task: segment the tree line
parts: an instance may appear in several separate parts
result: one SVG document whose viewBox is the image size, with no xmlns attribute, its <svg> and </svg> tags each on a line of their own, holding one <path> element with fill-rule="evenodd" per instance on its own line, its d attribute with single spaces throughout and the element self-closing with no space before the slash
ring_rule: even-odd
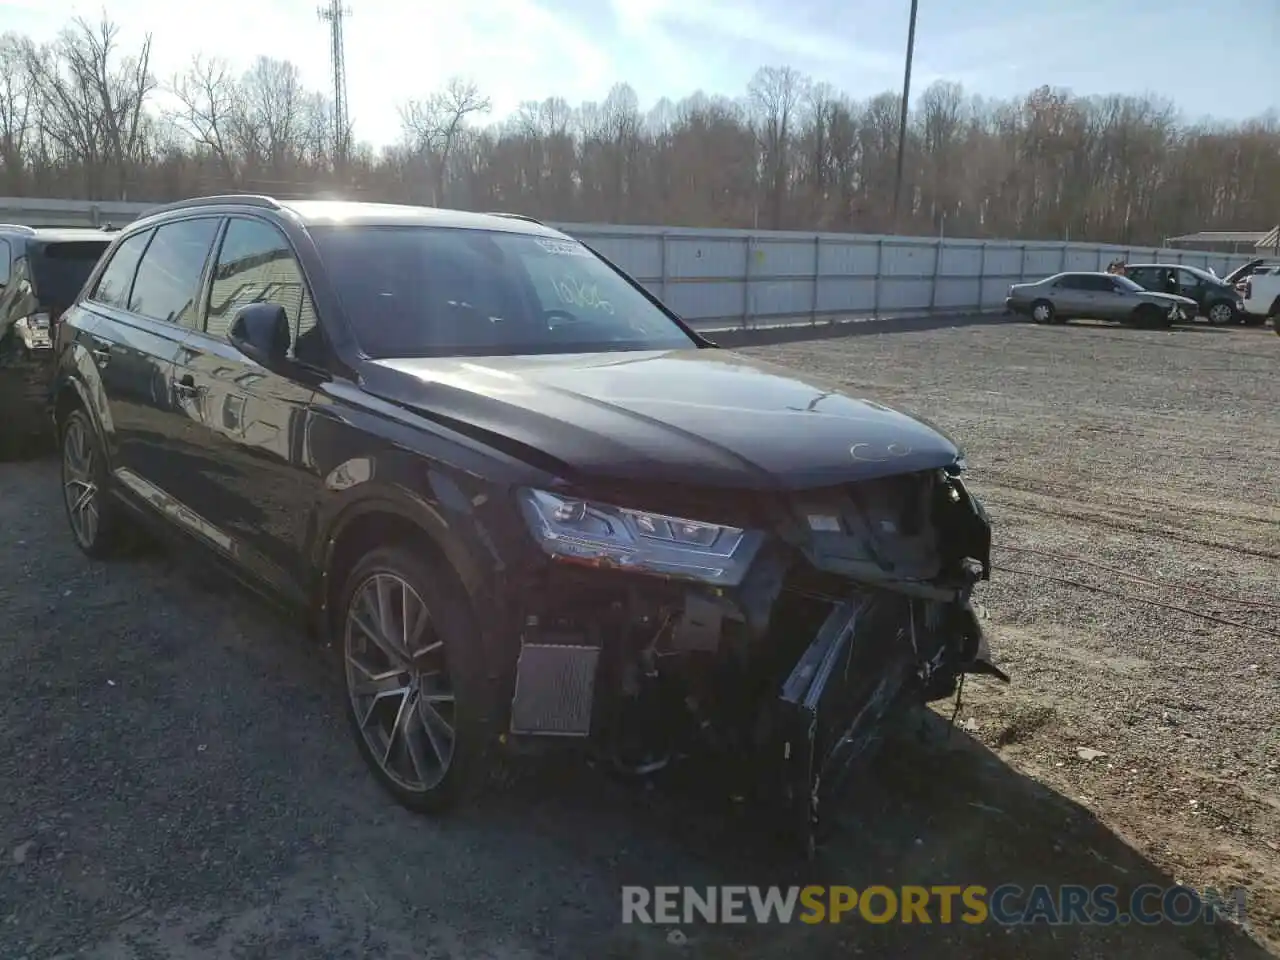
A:
<svg viewBox="0 0 1280 960">
<path fill-rule="evenodd" d="M 909 113 L 903 186 L 897 218 L 893 207 L 901 97 L 892 91 L 859 101 L 788 66 L 760 68 L 740 98 L 694 94 L 642 109 L 631 86 L 617 83 L 602 101 L 572 105 L 558 97 L 527 103 L 499 122 L 487 122 L 491 102 L 474 80 L 454 78 L 442 89 L 400 104 L 401 140 L 385 147 L 354 141 L 351 130 L 335 130 L 329 96 L 306 88 L 294 63 L 263 57 L 239 75 L 221 58 L 200 55 L 178 76 L 158 79 L 151 66 L 151 37 L 126 50 L 117 25 L 104 15 L 100 21 L 74 20 L 48 45 L 10 31 L 0 38 L 0 194 L 159 201 L 219 192 L 260 192 L 282 197 L 329 195 L 519 213 L 559 221 L 1158 243 L 1167 236 L 1209 229 L 1266 229 L 1280 219 L 1280 123 L 1274 113 L 1241 123 L 1184 124 L 1173 103 L 1151 96 L 1081 97 L 1045 86 L 1015 100 L 983 100 L 954 83 L 936 82 L 918 95 Z"/>
</svg>

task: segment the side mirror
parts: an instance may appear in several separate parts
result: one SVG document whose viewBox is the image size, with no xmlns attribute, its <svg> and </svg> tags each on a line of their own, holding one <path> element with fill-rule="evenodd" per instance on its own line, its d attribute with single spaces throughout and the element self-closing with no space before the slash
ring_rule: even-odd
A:
<svg viewBox="0 0 1280 960">
<path fill-rule="evenodd" d="M 283 307 L 274 303 L 263 302 L 249 304 L 239 309 L 234 316 L 228 336 L 229 342 L 249 358 L 268 368 L 277 367 L 286 360 L 291 341 L 291 335 L 287 313 Z"/>
</svg>

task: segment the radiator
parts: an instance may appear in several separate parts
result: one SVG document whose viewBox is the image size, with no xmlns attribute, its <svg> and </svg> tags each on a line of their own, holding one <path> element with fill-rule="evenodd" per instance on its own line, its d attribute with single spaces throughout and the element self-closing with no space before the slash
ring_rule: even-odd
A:
<svg viewBox="0 0 1280 960">
<path fill-rule="evenodd" d="M 526 643 L 522 647 L 518 662 L 515 689 L 511 708 L 510 731 L 515 734 L 585 737 L 590 733 L 596 669 L 600 653 L 597 647 Z"/>
</svg>

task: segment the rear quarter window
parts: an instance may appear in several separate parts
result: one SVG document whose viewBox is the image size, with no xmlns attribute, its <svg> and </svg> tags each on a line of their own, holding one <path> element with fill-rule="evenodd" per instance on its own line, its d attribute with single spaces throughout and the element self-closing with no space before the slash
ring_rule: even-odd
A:
<svg viewBox="0 0 1280 960">
<path fill-rule="evenodd" d="M 99 303 L 121 309 L 127 309 L 131 290 L 138 265 L 153 231 L 145 230 L 124 239 L 111 254 L 111 258 L 98 280 L 90 298 Z"/>
<path fill-rule="evenodd" d="M 176 221 L 159 226 L 139 265 L 129 300 L 129 311 L 155 320 L 193 327 L 198 312 L 197 299 L 203 271 L 221 221 L 213 216 Z"/>
</svg>

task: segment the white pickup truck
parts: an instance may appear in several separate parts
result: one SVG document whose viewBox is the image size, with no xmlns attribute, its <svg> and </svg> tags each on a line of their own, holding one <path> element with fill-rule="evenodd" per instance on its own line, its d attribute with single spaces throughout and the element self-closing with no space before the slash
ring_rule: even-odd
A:
<svg viewBox="0 0 1280 960">
<path fill-rule="evenodd" d="M 1247 318 L 1259 323 L 1268 318 L 1272 319 L 1278 334 L 1280 334 L 1280 259 L 1252 261 L 1229 277 L 1243 297 L 1242 311 Z"/>
</svg>

